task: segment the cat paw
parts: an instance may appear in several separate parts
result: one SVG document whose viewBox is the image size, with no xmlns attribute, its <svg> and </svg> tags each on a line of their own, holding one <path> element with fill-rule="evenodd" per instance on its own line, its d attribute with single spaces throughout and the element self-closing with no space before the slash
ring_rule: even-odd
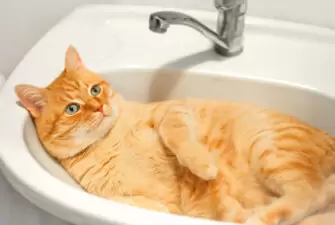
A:
<svg viewBox="0 0 335 225">
<path fill-rule="evenodd" d="M 217 175 L 219 171 L 218 167 L 216 165 L 209 163 L 206 165 L 198 165 L 194 167 L 190 166 L 188 166 L 188 167 L 193 174 L 204 180 L 211 180 L 216 179 Z"/>
<path fill-rule="evenodd" d="M 181 165 L 186 167 L 195 175 L 204 180 L 211 180 L 216 179 L 217 176 L 219 171 L 219 161 L 216 154 L 207 151 L 201 144 L 197 143 L 192 143 L 187 146 L 187 149 L 184 145 L 183 147 L 185 147 L 180 151 L 182 151 L 180 155 L 178 156 L 179 162 Z"/>
</svg>

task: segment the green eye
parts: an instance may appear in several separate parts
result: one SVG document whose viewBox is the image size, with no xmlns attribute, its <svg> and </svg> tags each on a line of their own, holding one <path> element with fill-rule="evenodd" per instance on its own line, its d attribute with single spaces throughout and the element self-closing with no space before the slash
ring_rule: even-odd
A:
<svg viewBox="0 0 335 225">
<path fill-rule="evenodd" d="M 67 114 L 72 115 L 78 112 L 80 108 L 80 105 L 76 103 L 72 103 L 68 105 L 65 110 Z"/>
<path fill-rule="evenodd" d="M 101 86 L 99 85 L 94 85 L 94 87 L 93 85 L 90 91 L 90 92 L 92 96 L 96 96 L 100 94 L 101 90 Z"/>
</svg>

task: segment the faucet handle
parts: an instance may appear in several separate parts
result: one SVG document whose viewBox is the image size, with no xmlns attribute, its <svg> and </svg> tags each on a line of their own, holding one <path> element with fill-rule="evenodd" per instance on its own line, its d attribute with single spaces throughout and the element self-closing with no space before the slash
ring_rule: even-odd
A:
<svg viewBox="0 0 335 225">
<path fill-rule="evenodd" d="M 227 10 L 233 8 L 235 8 L 240 5 L 244 5 L 246 4 L 246 0 L 214 0 L 215 7 L 218 9 L 222 9 Z"/>
</svg>

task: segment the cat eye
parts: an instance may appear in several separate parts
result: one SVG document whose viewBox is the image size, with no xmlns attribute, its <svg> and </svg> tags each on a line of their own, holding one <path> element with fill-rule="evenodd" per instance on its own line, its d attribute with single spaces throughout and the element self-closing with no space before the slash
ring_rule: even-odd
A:
<svg viewBox="0 0 335 225">
<path fill-rule="evenodd" d="M 94 85 L 90 90 L 91 95 L 94 96 L 98 96 L 100 93 L 102 89 L 100 85 Z"/>
<path fill-rule="evenodd" d="M 72 115 L 78 112 L 80 108 L 80 105 L 76 103 L 72 103 L 70 104 L 66 107 L 65 112 L 70 115 Z"/>
</svg>

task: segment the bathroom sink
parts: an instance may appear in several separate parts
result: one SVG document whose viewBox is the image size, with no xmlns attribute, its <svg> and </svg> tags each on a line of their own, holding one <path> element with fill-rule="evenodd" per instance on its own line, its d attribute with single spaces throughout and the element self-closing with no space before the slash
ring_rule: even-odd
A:
<svg viewBox="0 0 335 225">
<path fill-rule="evenodd" d="M 252 103 L 293 115 L 331 133 L 335 133 L 335 86 L 335 31 L 325 28 L 253 17 L 246 17 L 244 49 L 243 53 L 234 57 L 225 58 L 215 53 L 211 42 L 192 29 L 181 26 L 172 26 L 166 34 L 159 34 L 151 32 L 148 27 L 149 14 L 161 10 L 175 10 L 191 15 L 210 27 L 215 27 L 216 14 L 212 12 L 151 7 L 104 5 L 89 5 L 78 8 L 49 31 L 27 54 L 11 75 L 0 92 L 0 102 L 3 107 L 0 113 L 0 163 L 3 173 L 16 190 L 39 207 L 65 220 L 75 224 L 92 224 L 167 225 L 175 222 L 192 225 L 203 224 L 230 224 L 153 212 L 108 201 L 86 193 L 68 176 L 64 170 L 45 153 L 37 138 L 33 124 L 26 111 L 17 105 L 14 90 L 15 84 L 26 83 L 43 86 L 51 82 L 63 69 L 65 52 L 69 44 L 73 44 L 78 50 L 87 66 L 91 69 L 99 72 L 109 81 L 111 85 L 128 99 L 144 102 L 189 97 L 202 97 Z"/>
</svg>

